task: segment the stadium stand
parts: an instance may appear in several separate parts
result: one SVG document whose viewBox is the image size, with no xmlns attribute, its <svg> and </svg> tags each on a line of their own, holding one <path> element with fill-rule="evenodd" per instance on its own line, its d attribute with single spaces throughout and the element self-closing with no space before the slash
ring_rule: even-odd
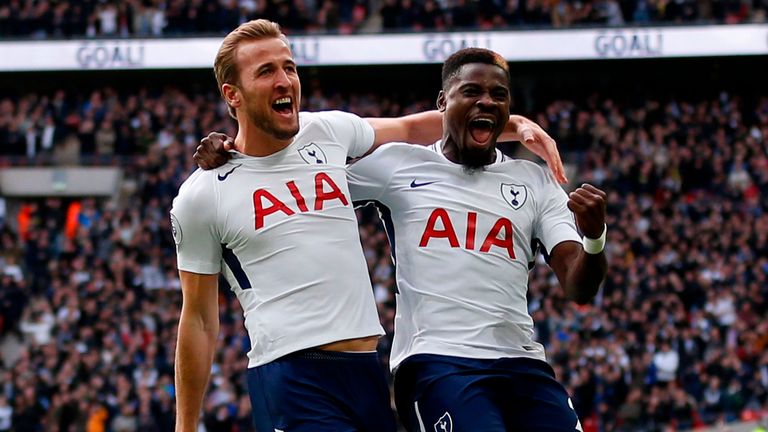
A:
<svg viewBox="0 0 768 432">
<path fill-rule="evenodd" d="M 712 96 L 683 99 L 647 97 L 627 103 L 602 94 L 579 99 L 548 99 L 531 115 L 554 135 L 566 157 L 578 170 L 577 181 L 588 181 L 610 191 L 608 250 L 612 268 L 596 303 L 582 308 L 566 301 L 551 271 L 541 261 L 531 273 L 529 299 L 538 339 L 546 345 L 550 362 L 571 393 L 586 431 L 677 430 L 762 416 L 768 411 L 768 203 L 768 97 L 708 92 Z M 125 165 L 125 185 L 113 200 L 48 198 L 17 203 L 0 214 L 0 332 L 22 344 L 0 369 L 0 430 L 168 431 L 173 427 L 173 356 L 180 295 L 167 211 L 179 184 L 193 168 L 190 156 L 200 137 L 212 130 L 232 131 L 232 124 L 216 92 L 186 92 L 169 86 L 161 90 L 104 87 L 85 92 L 24 93 L 0 100 L 0 140 L 4 163 L 55 163 L 60 159 Z M 223 289 L 219 298 L 222 325 L 212 379 L 203 412 L 207 431 L 252 431 L 244 379 L 246 338 L 237 300 Z M 370 208 L 360 210 L 360 231 L 381 317 L 389 336 L 379 345 L 383 355 L 388 352 L 394 317 L 394 277 L 386 238 Z M 432 106 L 430 97 L 414 97 L 404 103 L 370 92 L 351 96 L 321 91 L 311 79 L 305 86 L 304 108 L 350 110 L 363 115 L 398 115 Z"/>
<path fill-rule="evenodd" d="M 669 59 L 612 69 L 605 63 L 587 68 L 559 63 L 511 69 L 521 77 L 514 108 L 539 122 L 558 142 L 575 182 L 590 182 L 609 192 L 609 276 L 594 304 L 581 307 L 567 301 L 543 258 L 530 274 L 529 309 L 536 322 L 536 338 L 547 346 L 548 360 L 570 392 L 586 432 L 684 430 L 744 420 L 768 419 L 768 93 L 765 80 L 766 61 L 730 60 L 711 70 L 696 62 L 674 77 Z M 174 420 L 173 357 L 181 298 L 167 211 L 179 185 L 194 168 L 191 156 L 200 138 L 210 131 L 236 132 L 209 75 L 154 71 L 137 77 L 127 72 L 97 72 L 67 75 L 57 83 L 47 75 L 0 75 L 0 169 L 19 166 L 120 166 L 124 176 L 120 191 L 113 198 L 57 197 L 18 200 L 0 195 L 0 431 L 170 431 Z M 768 0 L 305 0 L 129 0 L 10 0 L 0 2 L 0 39 L 164 37 L 223 34 L 244 20 L 263 17 L 279 21 L 289 33 L 527 28 L 598 27 L 630 25 L 765 23 Z M 379 69 L 377 77 L 360 84 L 349 78 L 363 70 L 320 72 L 314 68 L 302 69 L 305 110 L 343 109 L 365 116 L 395 116 L 433 108 L 435 85 L 417 65 Z M 221 334 L 203 418 L 207 432 L 253 431 L 245 380 L 247 339 L 238 302 L 226 289 L 220 291 Z M 382 322 L 388 334 L 379 345 L 385 367 L 393 330 L 395 281 L 387 239 L 372 208 L 358 210 L 361 237 Z M 541 71 L 551 68 L 561 75 L 531 90 Z M 409 88 L 385 86 L 383 76 Z"/>
<path fill-rule="evenodd" d="M 213 1 L 191 0 L 140 0 L 118 1 L 74 0 L 59 1 L 47 0 L 10 0 L 0 4 L 0 36 L 65 37 L 110 37 L 206 34 L 225 34 L 240 23 L 254 18 L 265 18 L 279 22 L 290 32 L 335 32 L 348 33 L 358 31 L 411 29 L 432 30 L 482 28 L 601 26 L 621 26 L 626 24 L 675 23 L 729 23 L 766 22 L 767 0 L 674 0 L 455 0 L 385 0 L 381 2 L 366 0 L 229 0 Z"/>
</svg>

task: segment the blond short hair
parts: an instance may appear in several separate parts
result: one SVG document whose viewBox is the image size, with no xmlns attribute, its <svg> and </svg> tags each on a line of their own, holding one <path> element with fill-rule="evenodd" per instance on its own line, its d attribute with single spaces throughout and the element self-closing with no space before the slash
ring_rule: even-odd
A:
<svg viewBox="0 0 768 432">
<path fill-rule="evenodd" d="M 238 77 L 239 73 L 236 60 L 237 48 L 241 42 L 274 38 L 278 38 L 284 41 L 290 47 L 287 37 L 282 32 L 279 24 L 265 19 L 258 19 L 243 23 L 225 37 L 217 53 L 214 64 L 214 72 L 222 98 L 224 98 L 222 87 L 225 83 L 235 85 L 239 83 Z M 227 103 L 229 114 L 236 119 L 234 108 Z"/>
</svg>

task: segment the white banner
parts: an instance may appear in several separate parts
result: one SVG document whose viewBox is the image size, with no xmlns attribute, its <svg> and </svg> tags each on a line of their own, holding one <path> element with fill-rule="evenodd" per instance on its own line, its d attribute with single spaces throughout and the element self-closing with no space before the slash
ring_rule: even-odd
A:
<svg viewBox="0 0 768 432">
<path fill-rule="evenodd" d="M 690 57 L 748 55 L 768 55 L 768 24 L 682 27 L 651 27 L 633 28 L 489 32 L 421 33 L 386 35 L 321 36 L 294 36 L 290 38 L 295 58 L 300 65 L 358 65 L 439 63 L 456 50 L 469 46 L 485 47 L 497 51 L 510 61 L 582 60 L 599 59 Z M 0 71 L 86 70 L 103 69 L 177 69 L 212 68 L 213 60 L 221 42 L 221 38 L 192 38 L 188 39 L 144 39 L 53 41 L 0 41 Z"/>
</svg>

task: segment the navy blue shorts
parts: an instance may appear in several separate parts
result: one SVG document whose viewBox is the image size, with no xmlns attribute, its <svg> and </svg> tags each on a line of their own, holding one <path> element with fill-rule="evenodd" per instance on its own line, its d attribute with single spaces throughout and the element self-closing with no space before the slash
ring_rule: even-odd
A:
<svg viewBox="0 0 768 432">
<path fill-rule="evenodd" d="M 352 353 L 315 350 L 304 350 L 283 357 L 269 363 L 248 370 L 248 384 L 255 426 L 258 432 L 273 432 L 277 431 L 292 432 L 310 431 L 327 432 L 395 432 L 396 426 L 390 403 L 390 395 L 384 371 L 375 352 Z"/>
<path fill-rule="evenodd" d="M 553 369 L 545 362 L 528 358 L 474 359 L 435 355 L 416 355 L 407 359 L 398 367 L 395 377 L 395 396 L 398 413 L 407 429 L 412 432 L 443 432 L 566 431 L 570 432 L 582 430 L 568 394 L 562 385 L 556 381 Z"/>
</svg>

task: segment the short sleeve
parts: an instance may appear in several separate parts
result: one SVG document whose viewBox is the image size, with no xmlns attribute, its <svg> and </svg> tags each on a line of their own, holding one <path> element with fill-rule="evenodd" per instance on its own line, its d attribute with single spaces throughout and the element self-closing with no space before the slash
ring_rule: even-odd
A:
<svg viewBox="0 0 768 432">
<path fill-rule="evenodd" d="M 347 176 L 352 200 L 357 202 L 380 201 L 389 185 L 395 171 L 403 160 L 403 151 L 409 151 L 409 145 L 393 143 L 383 145 L 367 156 L 358 160 L 347 166 Z"/>
<path fill-rule="evenodd" d="M 375 133 L 373 127 L 365 120 L 355 114 L 339 111 L 326 111 L 315 114 L 329 127 L 331 133 L 336 141 L 347 147 L 347 156 L 351 158 L 357 158 L 363 155 L 369 151 L 373 145 L 375 137 Z"/>
<path fill-rule="evenodd" d="M 566 241 L 575 241 L 581 244 L 582 240 L 577 231 L 573 214 L 567 206 L 568 197 L 564 190 L 557 184 L 551 173 L 542 171 L 543 177 L 542 192 L 538 195 L 544 198 L 538 208 L 538 216 L 535 229 L 535 236 L 543 245 L 549 255 L 553 248 L 560 243 Z"/>
<path fill-rule="evenodd" d="M 216 274 L 220 272 L 222 255 L 221 242 L 215 224 L 215 197 L 212 184 L 209 177 L 202 170 L 198 170 L 181 186 L 178 196 L 174 199 L 170 214 L 172 231 L 177 253 L 177 266 L 179 270 L 202 274 Z"/>
</svg>

